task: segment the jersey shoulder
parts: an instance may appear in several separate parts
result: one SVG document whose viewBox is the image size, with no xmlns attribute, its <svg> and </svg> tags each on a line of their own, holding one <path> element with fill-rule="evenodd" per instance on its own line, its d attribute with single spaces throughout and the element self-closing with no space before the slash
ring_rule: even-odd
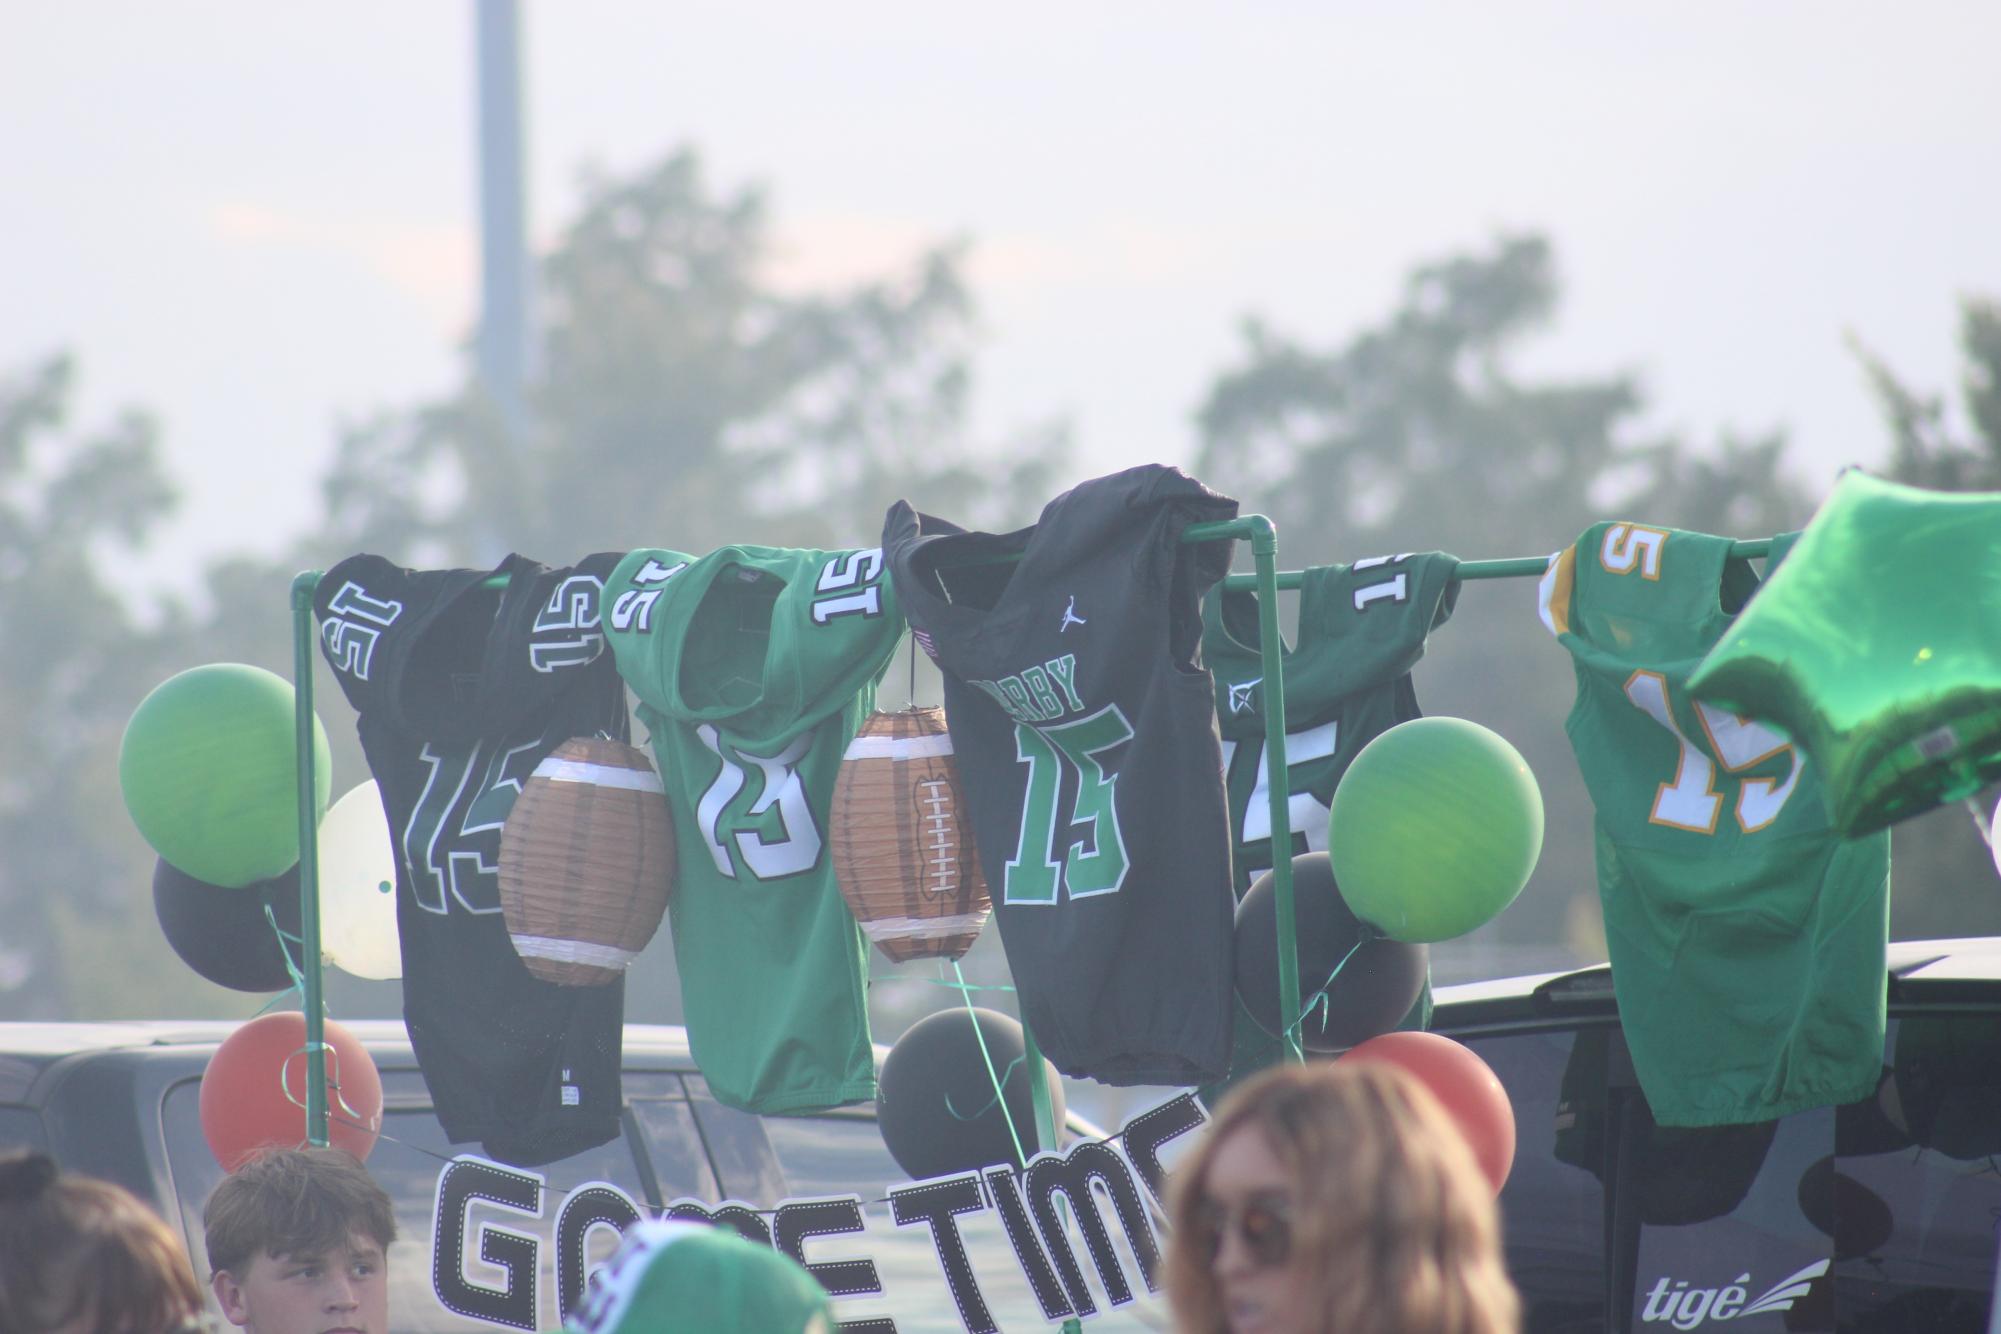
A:
<svg viewBox="0 0 2001 1334">
<path fill-rule="evenodd" d="M 414 649 L 439 614 L 477 584 L 486 572 L 464 569 L 420 571 L 403 568 L 379 556 L 365 554 L 348 557 L 322 574 L 313 598 L 319 646 L 347 698 L 358 712 L 380 716 L 392 712 Z"/>
<path fill-rule="evenodd" d="M 1749 562 L 1732 556 L 1730 538 L 1626 521 L 1593 524 L 1575 543 L 1552 556 L 1537 588 L 1537 611 L 1544 626 L 1575 653 L 1605 654 L 1624 659 L 1678 658 L 1703 651 L 1727 628 L 1730 618 L 1758 584 Z"/>
</svg>

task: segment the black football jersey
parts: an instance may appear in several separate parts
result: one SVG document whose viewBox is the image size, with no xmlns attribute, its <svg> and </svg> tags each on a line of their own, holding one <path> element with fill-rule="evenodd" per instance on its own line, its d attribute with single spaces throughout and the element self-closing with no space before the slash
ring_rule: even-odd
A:
<svg viewBox="0 0 2001 1334">
<path fill-rule="evenodd" d="M 502 825 L 535 766 L 563 741 L 581 735 L 629 736 L 624 692 L 599 624 L 600 593 L 619 556 L 610 552 L 560 570 L 512 555 L 495 570 L 412 571 L 371 555 L 352 556 L 324 574 L 315 596 L 321 648 L 358 716 L 359 739 L 382 796 L 395 850 L 406 1026 L 441 1123 L 453 1143 L 480 1142 L 491 1157 L 520 1166 L 548 1162 L 613 1139 L 620 1133 L 623 980 L 599 987 L 564 987 L 533 977 L 513 950 L 502 915 L 497 873 Z M 508 576 L 505 590 L 483 586 L 494 575 Z"/>
<path fill-rule="evenodd" d="M 883 544 L 900 601 L 916 637 L 942 668 L 950 732 L 1023 1017 L 1061 1072 L 1114 1084 L 1189 1084 L 1216 1077 L 1229 1065 L 1232 994 L 1230 839 L 1210 673 L 1200 665 L 1201 596 L 1229 567 L 1232 542 L 1179 543 L 1189 523 L 1234 519 L 1238 506 L 1175 469 L 1151 464 L 1084 483 L 1047 504 L 1035 526 L 1004 535 L 969 533 L 898 503 L 887 514 Z"/>
</svg>

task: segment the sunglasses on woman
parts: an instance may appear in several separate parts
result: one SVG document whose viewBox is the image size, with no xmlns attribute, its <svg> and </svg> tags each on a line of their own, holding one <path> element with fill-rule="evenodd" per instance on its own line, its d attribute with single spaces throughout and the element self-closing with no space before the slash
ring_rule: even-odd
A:
<svg viewBox="0 0 2001 1334">
<path fill-rule="evenodd" d="M 1219 1257 L 1225 1234 L 1233 1230 L 1258 1267 L 1271 1268 L 1284 1264 L 1289 1257 L 1292 1241 L 1289 1198 L 1280 1194 L 1253 1195 L 1238 1208 L 1228 1208 L 1212 1200 L 1201 1201 L 1194 1214 L 1203 1250 L 1212 1264 Z"/>
</svg>

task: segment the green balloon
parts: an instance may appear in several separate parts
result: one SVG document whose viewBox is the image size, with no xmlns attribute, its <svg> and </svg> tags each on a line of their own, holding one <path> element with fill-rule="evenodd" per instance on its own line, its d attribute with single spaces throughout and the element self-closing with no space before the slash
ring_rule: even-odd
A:
<svg viewBox="0 0 2001 1334">
<path fill-rule="evenodd" d="M 1851 838 L 1969 795 L 2001 775 L 2001 492 L 1945 494 L 1882 481 L 1859 472 L 1845 474 L 1791 551 L 1689 678 L 1690 695 L 1776 728 L 1801 747 L 1820 773 L 1832 824 Z"/>
<path fill-rule="evenodd" d="M 1340 891 L 1354 913 L 1392 939 L 1414 943 L 1440 941 L 1460 936 L 1494 917 L 1519 894 L 1539 858 L 1544 826 L 1542 799 L 1536 781 L 1520 754 L 1498 734 L 1467 719 L 1428 717 L 1407 721 L 1379 735 L 1358 754 L 1336 787 L 1330 811 L 1329 853 Z"/>
<path fill-rule="evenodd" d="M 185 874 L 214 885 L 238 888 L 283 874 L 299 860 L 294 689 L 287 680 L 261 668 L 240 664 L 212 664 L 187 670 L 164 681 L 143 699 L 125 728 L 119 755 L 120 783 L 127 809 L 143 837 L 164 860 Z M 326 810 L 331 786 L 331 758 L 324 730 L 314 717 L 315 816 Z"/>
</svg>

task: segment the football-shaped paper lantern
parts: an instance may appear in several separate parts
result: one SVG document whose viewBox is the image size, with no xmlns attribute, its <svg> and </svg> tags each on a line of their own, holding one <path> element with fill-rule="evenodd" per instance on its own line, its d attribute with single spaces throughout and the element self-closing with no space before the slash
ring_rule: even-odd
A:
<svg viewBox="0 0 2001 1334">
<path fill-rule="evenodd" d="M 1015 1143 L 1032 1158 L 1042 1146 L 1035 1119 L 1023 1028 L 1017 1020 L 995 1011 L 961 1006 L 931 1014 L 910 1027 L 891 1048 L 878 1077 L 877 1125 L 891 1156 L 914 1181 L 1001 1164 L 1024 1165 Z M 1062 1126 L 1066 1115 L 1062 1081 L 1052 1064 L 1044 1062 L 1055 1126 Z M 997 1077 L 1006 1093 L 1005 1108 L 994 1084 Z"/>
<path fill-rule="evenodd" d="M 936 707 L 872 713 L 847 749 L 836 782 L 831 809 L 831 847 L 839 888 L 863 931 L 891 960 L 961 957 L 977 938 L 991 911 L 990 894 L 980 868 L 943 710 Z"/>
<path fill-rule="evenodd" d="M 295 703 L 292 683 L 268 671 L 250 665 L 222 663 L 196 667 L 173 676 L 150 692 L 135 709 L 121 740 L 118 775 L 125 804 L 140 833 L 160 856 L 197 880 L 234 889 L 279 876 L 299 860 Z M 324 731 L 314 717 L 315 813 L 324 812 L 331 784 L 330 752 Z"/>
<path fill-rule="evenodd" d="M 309 1142 L 306 1108 L 309 1066 L 305 1049 L 305 1015 L 297 1011 L 272 1012 L 244 1023 L 223 1042 L 209 1061 L 199 1091 L 199 1119 L 212 1152 L 225 1171 L 232 1172 L 258 1152 L 272 1147 L 301 1148 Z M 381 1126 L 383 1096 L 378 1068 L 358 1039 L 342 1025 L 328 1019 L 323 1023 L 329 1143 L 364 1161 L 372 1151 Z"/>
<path fill-rule="evenodd" d="M 1313 999 L 1326 983 L 1327 1006 L 1312 1005 L 1304 1014 L 1299 1036 L 1305 1049 L 1325 1053 L 1338 1051 L 1395 1029 L 1421 995 L 1428 971 L 1428 947 L 1372 935 L 1343 901 L 1326 853 L 1305 853 L 1292 858 L 1299 990 L 1302 1004 Z M 1247 1010 L 1267 1034 L 1280 1035 L 1276 892 L 1270 870 L 1257 878 L 1237 908 L 1235 924 L 1235 973 L 1237 990 Z"/>
<path fill-rule="evenodd" d="M 283 942 L 273 927 L 298 937 L 301 917 L 297 867 L 276 879 L 238 888 L 225 888 L 194 879 L 161 858 L 156 864 L 153 879 L 154 904 L 163 935 L 182 961 L 206 980 L 230 989 L 253 992 L 278 992 L 293 985 L 288 953 L 296 964 L 298 949 Z"/>
<path fill-rule="evenodd" d="M 503 825 L 498 876 L 504 918 L 516 952 L 534 976 L 565 986 L 594 986 L 614 982 L 656 933 L 670 894 L 675 856 L 670 817 L 661 781 L 643 752 L 622 742 L 582 737 L 563 742 L 535 768 Z"/>
<path fill-rule="evenodd" d="M 325 961 L 354 976 L 372 980 L 401 978 L 400 940 L 396 912 L 396 859 L 378 784 L 372 779 L 354 788 L 333 804 L 319 826 L 317 837 L 322 954 Z"/>
</svg>

